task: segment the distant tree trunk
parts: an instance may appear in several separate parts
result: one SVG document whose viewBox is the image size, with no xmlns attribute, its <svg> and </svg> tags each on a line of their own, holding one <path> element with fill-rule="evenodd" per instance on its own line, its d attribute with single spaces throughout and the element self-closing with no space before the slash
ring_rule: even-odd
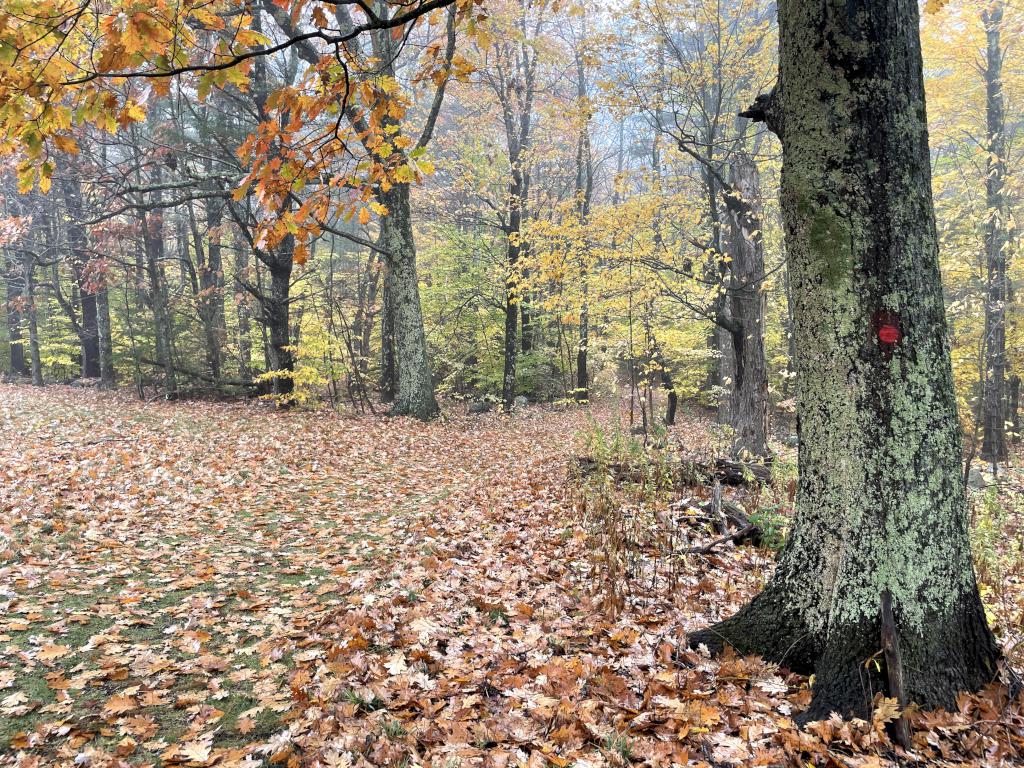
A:
<svg viewBox="0 0 1024 768">
<path fill-rule="evenodd" d="M 24 304 L 24 278 L 21 273 L 21 263 L 8 253 L 6 260 L 5 278 L 6 286 L 6 314 L 8 331 L 10 366 L 10 372 L 17 376 L 28 376 L 22 329 L 22 308 Z"/>
<path fill-rule="evenodd" d="M 145 268 L 149 286 L 148 293 L 149 302 L 153 317 L 153 328 L 157 362 L 164 371 L 164 381 L 165 395 L 169 400 L 177 397 L 177 382 L 172 350 L 171 331 L 171 321 L 166 282 L 163 266 L 164 256 L 164 231 L 162 214 L 158 209 L 155 214 L 143 212 L 140 218 L 142 227 L 145 258 Z"/>
<path fill-rule="evenodd" d="M 508 192 L 505 267 L 506 271 L 504 345 L 502 400 L 506 411 L 511 410 L 516 394 L 516 372 L 519 347 L 518 341 L 520 304 L 522 299 L 521 272 L 523 208 L 525 204 L 527 191 L 527 181 L 521 165 L 521 152 L 517 150 L 512 153 L 511 181 Z"/>
<path fill-rule="evenodd" d="M 793 326 L 792 299 L 789 268 L 787 264 L 783 271 L 784 292 L 786 304 L 786 312 L 784 328 L 786 336 L 787 351 L 786 374 L 782 389 L 783 397 L 788 399 L 792 393 L 795 376 L 795 339 Z"/>
<path fill-rule="evenodd" d="M 580 314 L 579 339 L 576 360 L 576 378 L 575 399 L 579 402 L 588 402 L 590 395 L 590 380 L 588 366 L 589 338 L 589 309 L 586 288 L 586 280 L 584 276 L 584 296 Z"/>
<path fill-rule="evenodd" d="M 290 289 L 294 250 L 294 237 L 289 234 L 282 241 L 275 252 L 265 262 L 270 273 L 270 294 L 263 303 L 263 320 L 269 336 L 268 352 L 270 369 L 279 373 L 271 379 L 271 389 L 274 395 L 289 396 L 294 390 L 294 380 L 292 374 L 294 370 L 295 360 L 291 345 L 289 318 L 290 308 Z"/>
<path fill-rule="evenodd" d="M 592 150 L 589 131 L 591 106 L 588 101 L 588 88 L 584 56 L 580 50 L 575 50 L 575 60 L 577 75 L 577 101 L 579 111 L 580 129 L 577 144 L 577 155 L 575 189 L 580 227 L 584 229 L 589 218 L 593 191 L 593 171 Z M 590 377 L 588 368 L 589 338 L 589 272 L 586 256 L 581 254 L 581 303 L 576 368 L 576 384 L 575 397 L 578 402 L 585 402 L 589 400 Z"/>
<path fill-rule="evenodd" d="M 224 342 L 226 338 L 221 232 L 223 221 L 223 202 L 215 197 L 206 200 L 205 233 L 200 233 L 191 203 L 188 210 L 197 263 L 198 283 L 197 309 L 203 328 L 205 343 L 206 365 L 215 386 L 221 380 Z M 207 174 L 212 171 L 207 163 Z"/>
<path fill-rule="evenodd" d="M 768 457 L 768 376 L 764 345 L 764 322 L 765 300 L 762 288 L 765 274 L 762 230 L 763 221 L 758 170 L 753 160 L 746 155 L 738 155 L 732 162 L 731 190 L 726 194 L 726 207 L 729 217 L 728 251 L 731 258 L 728 291 L 731 326 L 729 330 L 733 382 L 730 390 L 729 423 L 734 433 L 733 451 L 737 456 L 748 455 L 758 457 Z"/>
<path fill-rule="evenodd" d="M 718 423 L 732 428 L 736 418 L 733 411 L 734 401 L 733 397 L 737 384 L 737 362 L 736 358 L 737 344 L 736 336 L 740 331 L 733 332 L 738 327 L 732 318 L 733 306 L 727 291 L 729 278 L 718 277 L 723 283 L 721 296 L 716 301 L 715 325 L 713 332 L 716 365 L 715 376 L 720 390 L 718 398 L 717 419 Z"/>
<path fill-rule="evenodd" d="M 358 346 L 358 368 L 360 372 L 365 374 L 368 369 L 371 352 L 371 342 L 376 301 L 381 281 L 381 258 L 376 250 L 371 250 L 367 256 L 366 266 L 359 282 L 357 309 L 352 324 L 353 336 Z"/>
<path fill-rule="evenodd" d="M 1003 0 L 997 0 L 988 5 L 982 15 L 987 41 L 985 64 L 987 136 L 986 211 L 987 298 L 985 312 L 985 355 L 983 418 L 982 459 L 993 464 L 1007 460 L 1006 424 L 1007 420 L 1006 359 L 1006 305 L 1008 294 L 1007 255 L 1007 214 L 1004 192 L 1006 173 L 1005 113 L 1003 92 L 1002 63 L 1005 52 L 1001 43 Z"/>
<path fill-rule="evenodd" d="M 95 277 L 91 275 L 87 233 L 84 224 L 81 180 L 72 173 L 61 180 L 60 184 L 68 215 L 67 232 L 72 267 L 79 293 L 80 313 L 78 328 L 81 348 L 81 375 L 85 378 L 99 378 L 101 374 L 97 309 L 95 290 Z"/>
<path fill-rule="evenodd" d="M 114 367 L 112 335 L 108 288 L 104 283 L 96 289 L 97 323 L 99 350 L 100 385 L 103 389 L 113 389 L 116 385 L 116 376 Z"/>
<path fill-rule="evenodd" d="M 380 389 L 382 402 L 390 404 L 394 402 L 397 389 L 395 353 L 395 342 L 394 311 L 392 307 L 393 281 L 393 273 L 385 260 L 382 293 L 381 328 L 381 356 Z M 383 230 L 379 242 L 383 246 Z"/>
<path fill-rule="evenodd" d="M 503 234 L 507 237 L 505 259 L 505 308 L 502 396 L 505 412 L 511 411 L 516 395 L 516 372 L 519 347 L 519 322 L 524 288 L 522 284 L 524 247 L 522 242 L 524 217 L 529 193 L 529 150 L 531 142 L 536 79 L 537 49 L 527 41 L 525 16 L 520 20 L 523 37 L 499 49 L 495 64 L 500 76 L 492 81 L 501 109 L 509 161 L 509 180 L 504 209 Z"/>
<path fill-rule="evenodd" d="M 159 189 L 151 193 L 152 210 L 140 210 L 139 217 L 143 237 L 144 267 L 149 286 L 147 291 L 148 303 L 153 315 L 153 328 L 157 362 L 163 370 L 165 395 L 166 399 L 176 399 L 178 387 L 173 356 L 172 324 L 166 278 L 164 270 L 165 252 L 165 231 L 162 207 L 162 193 Z M 152 170 L 150 182 L 156 187 L 162 182 L 161 166 L 155 165 Z"/>
<path fill-rule="evenodd" d="M 250 297 L 245 293 L 241 293 L 236 303 L 236 314 L 238 326 L 239 374 L 241 380 L 249 382 L 252 377 L 251 312 L 249 303 Z M 248 280 L 248 274 L 250 261 L 248 247 L 243 243 L 239 243 L 236 259 L 236 271 L 242 280 Z"/>
<path fill-rule="evenodd" d="M 387 191 L 379 191 L 378 198 L 390 213 L 382 217 L 380 238 L 386 266 L 385 288 L 388 293 L 388 314 L 391 318 L 392 346 L 394 353 L 394 400 L 391 412 L 395 415 L 407 415 L 426 420 L 437 415 L 439 409 L 434 393 L 419 293 L 410 203 L 410 189 L 408 184 L 396 184 Z"/>
<path fill-rule="evenodd" d="M 520 347 L 523 354 L 530 354 L 533 350 L 535 329 L 531 312 L 528 291 L 521 292 L 520 309 L 520 322 L 521 326 L 520 335 Z M 524 271 L 523 278 L 525 279 L 526 275 Z"/>
<path fill-rule="evenodd" d="M 25 311 L 29 336 L 29 345 L 32 383 L 36 386 L 43 386 L 44 382 L 41 361 L 37 316 L 37 309 L 35 301 L 35 277 L 36 255 L 27 249 L 23 254 L 22 267 L 25 283 Z M 49 227 L 48 216 L 42 214 L 43 226 Z"/>
<path fill-rule="evenodd" d="M 725 254 L 719 200 L 719 185 L 712 170 L 713 159 L 709 156 L 701 160 L 706 188 L 708 222 L 710 230 L 709 252 L 704 268 L 704 279 L 710 284 L 724 283 L 727 270 L 721 261 Z M 705 391 L 715 391 L 729 386 L 732 377 L 731 354 L 732 346 L 727 332 L 717 325 L 712 327 L 707 339 L 707 347 L 712 361 L 705 386 Z M 724 291 L 714 301 L 712 312 L 716 317 L 727 317 L 729 309 Z M 719 391 L 718 419 L 720 423 L 728 423 L 728 398 L 723 401 Z"/>
<path fill-rule="evenodd" d="M 1009 378 L 1008 383 L 1008 408 L 1007 419 L 1011 426 L 1011 435 L 1012 442 L 1016 444 L 1020 442 L 1022 436 L 1021 413 L 1021 376 L 1014 375 Z"/>
<path fill-rule="evenodd" d="M 652 360 L 660 375 L 661 384 L 667 393 L 667 401 L 664 422 L 666 426 L 674 426 L 678 403 L 678 394 L 675 389 L 671 372 L 658 344 L 654 343 L 652 354 Z"/>
<path fill-rule="evenodd" d="M 759 99 L 745 115 L 766 121 L 783 140 L 782 207 L 793 287 L 800 450 L 795 522 L 770 583 L 738 615 L 689 638 L 717 650 L 727 643 L 746 654 L 758 654 L 816 678 L 806 720 L 828 717 L 831 712 L 867 714 L 872 692 L 886 690 L 886 679 L 872 663 L 880 647 L 882 595 L 891 595 L 908 699 L 923 706 L 955 707 L 958 691 L 976 690 L 995 678 L 998 651 L 986 622 L 972 564 L 962 473 L 962 449 L 947 335 L 931 189 L 917 0 L 780 0 L 780 75 L 776 93 Z"/>
</svg>

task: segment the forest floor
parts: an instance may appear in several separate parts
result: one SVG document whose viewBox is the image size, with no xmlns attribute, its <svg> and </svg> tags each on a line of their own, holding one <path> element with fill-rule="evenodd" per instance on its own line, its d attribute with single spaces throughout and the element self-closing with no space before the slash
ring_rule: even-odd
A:
<svg viewBox="0 0 1024 768">
<path fill-rule="evenodd" d="M 712 659 L 685 648 L 685 633 L 734 612 L 771 575 L 772 550 L 728 544 L 704 556 L 660 549 L 638 530 L 637 521 L 687 506 L 642 499 L 615 511 L 615 536 L 594 524 L 597 501 L 568 480 L 572 456 L 620 441 L 610 409 L 598 410 L 603 439 L 586 411 L 535 407 L 510 417 L 465 415 L 462 409 L 428 426 L 406 420 L 276 411 L 264 404 L 142 403 L 121 392 L 0 386 L 0 766 L 72 765 L 299 766 L 589 767 L 639 765 L 749 766 L 1016 765 L 1024 754 L 1024 712 L 998 689 L 962 698 L 959 713 L 914 713 L 914 751 L 895 751 L 885 732 L 893 707 L 881 705 L 872 722 L 831 720 L 798 730 L 791 719 L 809 700 L 808 680 L 755 659 Z M 1010 489 L 976 498 L 979 568 L 991 620 L 1012 661 L 1021 662 L 1024 556 L 1020 554 L 1024 493 Z M 739 499 L 783 521 L 792 485 L 792 469 L 756 497 Z M 703 452 L 714 450 L 714 430 L 691 414 L 671 438 Z M 685 543 L 716 538 L 695 528 Z"/>
</svg>

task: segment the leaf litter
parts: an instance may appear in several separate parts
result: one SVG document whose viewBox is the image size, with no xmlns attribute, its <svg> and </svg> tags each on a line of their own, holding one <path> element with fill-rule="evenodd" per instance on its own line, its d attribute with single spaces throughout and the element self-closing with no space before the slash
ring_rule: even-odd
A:
<svg viewBox="0 0 1024 768">
<path fill-rule="evenodd" d="M 798 730 L 791 719 L 810 700 L 809 680 L 756 659 L 709 657 L 686 647 L 685 634 L 736 610 L 770 575 L 770 552 L 729 545 L 708 555 L 686 557 L 671 581 L 654 577 L 641 557 L 623 608 L 610 614 L 593 575 L 593 543 L 570 500 L 566 471 L 588 417 L 578 410 L 532 409 L 516 417 L 455 415 L 427 426 L 408 420 L 275 412 L 261 405 L 139 403 L 122 394 L 0 386 L 0 610 L 0 765 L 34 766 L 446 766 L 589 768 L 632 765 L 751 766 L 1016 765 L 1024 752 L 1024 713 L 999 687 L 959 698 L 959 712 L 913 712 L 914 750 L 894 748 L 885 726 L 899 715 L 893 702 L 881 699 L 871 722 L 835 718 Z M 1020 581 L 990 607 L 1004 627 L 1019 619 Z M 676 433 L 702 441 L 708 425 L 688 418 Z"/>
</svg>

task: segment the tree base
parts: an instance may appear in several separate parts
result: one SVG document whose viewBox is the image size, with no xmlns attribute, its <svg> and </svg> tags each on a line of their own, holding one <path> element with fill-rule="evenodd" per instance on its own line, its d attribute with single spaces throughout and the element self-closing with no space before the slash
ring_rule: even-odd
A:
<svg viewBox="0 0 1024 768">
<path fill-rule="evenodd" d="M 832 627 L 826 636 L 816 635 L 800 622 L 792 605 L 771 582 L 763 593 L 729 619 L 688 636 L 692 648 L 704 644 L 715 655 L 729 645 L 741 654 L 759 656 L 802 674 L 815 676 L 812 701 L 808 709 L 795 718 L 800 725 L 829 717 L 832 713 L 869 719 L 875 694 L 891 695 L 885 674 L 879 617 L 854 626 Z M 906 677 L 904 682 L 907 701 L 925 708 L 954 709 L 959 691 L 977 691 L 997 678 L 1000 654 L 986 622 L 977 592 L 966 595 L 952 615 L 931 617 L 927 636 L 900 629 L 898 613 L 896 619 L 899 646 Z"/>
</svg>

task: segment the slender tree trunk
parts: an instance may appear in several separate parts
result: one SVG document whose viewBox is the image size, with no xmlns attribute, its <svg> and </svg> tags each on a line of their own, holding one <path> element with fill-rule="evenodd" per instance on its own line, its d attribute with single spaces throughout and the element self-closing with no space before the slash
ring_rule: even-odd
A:
<svg viewBox="0 0 1024 768">
<path fill-rule="evenodd" d="M 368 369 L 371 350 L 371 341 L 373 325 L 374 309 L 380 284 L 380 260 L 376 251 L 372 249 L 367 256 L 366 266 L 361 277 L 357 298 L 358 303 L 352 326 L 352 334 L 357 344 L 358 356 L 357 366 L 361 374 L 365 374 Z"/>
<path fill-rule="evenodd" d="M 97 325 L 99 352 L 100 384 L 101 388 L 112 389 L 116 386 L 116 378 L 114 366 L 111 322 L 108 287 L 104 284 L 96 289 Z"/>
<path fill-rule="evenodd" d="M 792 393 L 795 376 L 795 359 L 796 355 L 795 344 L 795 338 L 793 326 L 792 299 L 790 273 L 788 265 L 783 269 L 784 294 L 786 305 L 786 313 L 784 329 L 786 336 L 787 351 L 786 374 L 782 389 L 783 397 L 788 399 Z"/>
<path fill-rule="evenodd" d="M 41 361 L 37 316 L 37 309 L 35 301 L 35 271 L 36 263 L 35 254 L 27 251 L 23 254 L 22 267 L 25 283 L 25 295 L 26 304 L 25 309 L 29 338 L 29 346 L 32 382 L 36 386 L 43 386 L 44 382 Z M 41 218 L 46 222 L 45 213 Z M 45 222 L 44 226 L 50 226 Z"/>
<path fill-rule="evenodd" d="M 394 357 L 394 400 L 391 412 L 395 415 L 407 415 L 426 420 L 437 415 L 439 409 L 434 393 L 418 286 L 415 246 L 412 227 L 409 184 L 396 184 L 387 191 L 378 193 L 379 200 L 390 212 L 381 219 L 381 231 L 380 238 L 386 261 L 385 290 L 389 293 L 387 314 L 391 317 Z"/>
<path fill-rule="evenodd" d="M 170 318 L 166 281 L 163 269 L 164 251 L 164 231 L 161 212 L 154 214 L 143 214 L 141 218 L 142 225 L 145 256 L 145 267 L 149 285 L 149 301 L 153 316 L 153 328 L 157 361 L 164 372 L 164 382 L 165 394 L 168 399 L 174 399 L 177 395 L 177 381 L 172 352 Z"/>
<path fill-rule="evenodd" d="M 730 264 L 729 302 L 732 327 L 729 332 L 733 381 L 730 391 L 729 423 L 734 433 L 733 452 L 738 456 L 768 457 L 768 377 L 764 343 L 764 321 L 765 301 L 762 289 L 765 273 L 762 231 L 763 221 L 758 170 L 753 160 L 747 155 L 737 155 L 732 164 L 731 190 L 726 199 L 730 230 L 728 241 Z"/>
<path fill-rule="evenodd" d="M 985 333 L 986 345 L 983 413 L 982 459 L 991 463 L 1004 462 L 1007 458 L 1006 424 L 1007 420 L 1006 376 L 1007 372 L 1006 339 L 1006 307 L 1008 292 L 1007 257 L 1007 214 L 1004 192 L 1006 169 L 1005 117 L 1002 72 L 1002 60 L 1005 52 L 1001 43 L 1003 4 L 1001 0 L 996 0 L 982 13 L 987 39 L 985 69 L 987 134 L 986 217 L 987 297 L 985 315 Z"/>
<path fill-rule="evenodd" d="M 529 296 L 527 291 L 521 291 L 521 299 L 519 304 L 520 310 L 520 346 L 522 354 L 528 354 L 532 352 L 534 347 L 534 336 L 536 332 L 530 306 Z M 526 275 L 524 271 L 523 277 L 525 281 Z"/>
<path fill-rule="evenodd" d="M 1009 378 L 1008 383 L 1008 396 L 1007 421 L 1011 425 L 1010 434 L 1011 441 L 1015 444 L 1019 443 L 1022 437 L 1021 416 L 1021 376 L 1014 375 Z"/>
<path fill-rule="evenodd" d="M 81 347 L 81 374 L 83 378 L 100 378 L 99 341 L 97 310 L 95 291 L 95 277 L 91 274 L 87 235 L 83 221 L 83 208 L 81 182 L 77 176 L 71 175 L 61 181 L 62 191 L 68 215 L 67 231 L 73 272 L 77 283 L 80 304 L 79 335 Z"/>
<path fill-rule="evenodd" d="M 264 321 L 269 337 L 268 353 L 270 369 L 280 373 L 272 378 L 271 387 L 273 394 L 280 396 L 288 396 L 294 391 L 293 371 L 295 363 L 289 326 L 291 274 L 293 266 L 294 240 L 293 235 L 288 235 L 282 241 L 268 266 L 270 274 L 270 294 L 263 306 Z"/>
<path fill-rule="evenodd" d="M 199 269 L 198 273 L 200 293 L 198 308 L 204 330 L 207 368 L 216 385 L 222 376 L 224 343 L 226 339 L 226 323 L 224 303 L 224 278 L 222 258 L 222 231 L 224 204 L 219 198 L 209 198 L 205 205 L 205 254 L 203 248 L 203 238 L 198 232 L 194 232 L 195 246 Z M 208 174 L 213 172 L 208 160 L 205 169 Z M 190 207 L 189 212 L 191 218 L 192 212 Z"/>
<path fill-rule="evenodd" d="M 250 296 L 246 293 L 240 293 L 236 302 L 236 315 L 238 326 L 239 373 L 241 380 L 250 381 L 252 377 L 252 353 Z M 236 258 L 236 271 L 247 283 L 250 262 L 248 247 L 240 241 Z"/>
<path fill-rule="evenodd" d="M 998 652 L 986 621 L 972 566 L 962 474 L 962 450 L 947 335 L 931 189 L 917 0 L 780 0 L 780 74 L 776 93 L 759 99 L 745 115 L 766 121 L 781 136 L 783 149 L 782 207 L 793 285 L 800 451 L 796 517 L 773 577 L 761 594 L 733 618 L 690 637 L 717 650 L 725 643 L 816 676 L 811 705 L 803 720 L 825 718 L 830 712 L 866 714 L 872 691 L 886 691 L 885 677 L 870 663 L 880 647 L 882 595 L 890 592 L 908 699 L 924 706 L 954 707 L 958 691 L 977 689 L 995 678 Z"/>
<path fill-rule="evenodd" d="M 6 284 L 6 314 L 8 331 L 10 366 L 10 372 L 17 376 L 28 376 L 22 328 L 22 309 L 24 305 L 24 278 L 22 274 L 21 263 L 8 253 L 6 260 L 5 280 Z"/>
<path fill-rule="evenodd" d="M 589 310 L 586 287 L 586 280 L 584 276 L 584 296 L 580 314 L 579 337 L 576 359 L 576 386 L 574 395 L 577 402 L 587 402 L 589 398 L 590 380 L 588 366 L 589 336 Z"/>
<path fill-rule="evenodd" d="M 526 184 L 521 165 L 520 153 L 514 152 L 512 161 L 511 180 L 509 191 L 507 237 L 505 264 L 506 273 L 505 302 L 504 351 L 502 401 L 506 412 L 512 409 L 516 395 L 516 372 L 519 348 L 518 337 L 520 304 L 521 300 L 520 259 L 522 252 L 521 233 L 526 191 Z"/>
<path fill-rule="evenodd" d="M 589 218 L 593 189 L 593 173 L 592 150 L 589 131 L 591 116 L 591 106 L 589 102 L 585 62 L 581 50 L 576 50 L 575 57 L 577 76 L 577 106 L 579 113 L 580 129 L 577 144 L 577 155 L 575 189 L 580 227 L 585 230 Z M 576 369 L 576 384 L 575 397 L 578 402 L 588 402 L 590 382 L 588 360 L 590 328 L 589 295 L 589 269 L 588 260 L 585 254 L 580 256 L 581 262 L 580 278 L 581 304 Z"/>
<path fill-rule="evenodd" d="M 394 403 L 397 390 L 394 311 L 392 301 L 394 276 L 387 260 L 385 259 L 382 294 L 381 329 L 381 381 L 380 386 L 382 403 Z M 383 224 L 379 244 L 383 248 Z"/>
</svg>

